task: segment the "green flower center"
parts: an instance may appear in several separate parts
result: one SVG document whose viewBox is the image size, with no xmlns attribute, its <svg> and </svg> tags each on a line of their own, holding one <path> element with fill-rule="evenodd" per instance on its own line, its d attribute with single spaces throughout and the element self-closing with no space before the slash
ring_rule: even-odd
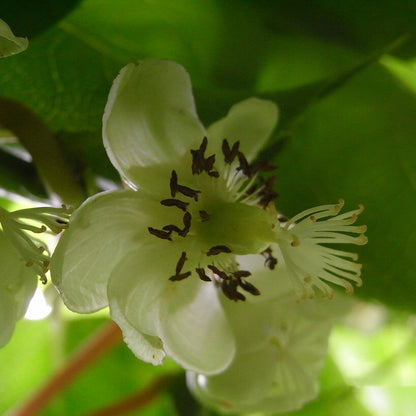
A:
<svg viewBox="0 0 416 416">
<path fill-rule="evenodd" d="M 187 269 L 186 264 L 190 255 L 199 257 L 191 262 L 199 265 L 195 269 L 197 276 L 204 281 L 215 281 L 227 297 L 235 301 L 246 299 L 239 289 L 259 296 L 259 291 L 246 280 L 252 273 L 239 269 L 234 255 L 257 254 L 262 253 L 266 258 L 265 266 L 273 269 L 276 263 L 268 246 L 274 239 L 274 220 L 267 207 L 276 194 L 271 188 L 274 179 L 263 181 L 256 187 L 254 183 L 260 170 L 270 170 L 270 166 L 250 165 L 239 149 L 238 141 L 231 146 L 223 140 L 222 150 L 224 157 L 224 167 L 218 171 L 215 166 L 215 155 L 205 156 L 208 141 L 205 137 L 199 149 L 191 150 L 192 160 L 191 170 L 194 187 L 184 185 L 175 170 L 171 171 L 170 184 L 170 197 L 160 201 L 165 207 L 174 207 L 181 211 L 182 221 L 178 224 L 167 224 L 160 229 L 148 228 L 149 233 L 159 238 L 172 242 L 190 238 L 191 244 L 182 247 L 193 247 L 182 252 L 176 266 L 175 273 L 168 278 L 172 281 L 180 281 L 192 275 L 193 271 Z"/>
</svg>

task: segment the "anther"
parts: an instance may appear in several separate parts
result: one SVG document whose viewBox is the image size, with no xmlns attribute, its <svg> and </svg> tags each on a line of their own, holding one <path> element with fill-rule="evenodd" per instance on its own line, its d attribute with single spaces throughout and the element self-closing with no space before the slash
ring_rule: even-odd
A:
<svg viewBox="0 0 416 416">
<path fill-rule="evenodd" d="M 154 235 L 159 238 L 164 239 L 171 241 L 172 241 L 171 236 L 170 238 L 171 231 L 166 231 L 155 229 L 151 227 L 148 227 L 148 231 L 153 235 Z"/>
<path fill-rule="evenodd" d="M 219 177 L 219 173 L 213 170 L 214 165 L 215 161 L 215 154 L 214 154 L 205 159 L 205 152 L 207 148 L 207 144 L 208 142 L 205 136 L 199 149 L 195 150 L 191 150 L 192 158 L 192 174 L 200 174 L 205 171 L 209 176 L 214 177 Z"/>
<path fill-rule="evenodd" d="M 200 210 L 199 213 L 200 217 L 202 221 L 203 222 L 208 221 L 210 219 L 210 215 L 205 211 L 204 210 Z"/>
<path fill-rule="evenodd" d="M 240 150 L 237 154 L 239 162 L 239 165 L 238 170 L 241 170 L 245 176 L 246 175 L 247 177 L 251 177 L 251 169 L 249 164 L 243 153 L 240 152 Z"/>
<path fill-rule="evenodd" d="M 207 267 L 214 273 L 219 277 L 224 280 L 230 279 L 229 278 L 229 277 L 225 272 L 220 270 L 216 267 L 213 265 L 208 265 Z"/>
<path fill-rule="evenodd" d="M 186 260 L 187 260 L 185 251 L 184 253 L 183 251 L 181 254 L 181 256 L 177 263 L 176 268 L 176 274 L 179 274 L 181 271 Z"/>
<path fill-rule="evenodd" d="M 176 199 L 165 199 L 159 202 L 161 203 L 161 204 L 168 207 L 173 206 L 178 208 L 186 212 L 189 203 Z"/>
<path fill-rule="evenodd" d="M 246 282 L 242 280 L 239 280 L 239 285 L 242 289 L 251 294 L 254 296 L 258 296 L 260 295 L 260 291 L 253 285 L 250 283 Z"/>
<path fill-rule="evenodd" d="M 211 247 L 207 253 L 205 254 L 208 256 L 217 255 L 221 253 L 231 253 L 231 249 L 224 245 L 216 245 L 218 246 Z"/>
<path fill-rule="evenodd" d="M 202 281 L 207 281 L 207 282 L 211 281 L 211 279 L 210 277 L 206 275 L 205 270 L 202 268 L 197 268 L 195 269 L 199 277 Z"/>
<path fill-rule="evenodd" d="M 193 198 L 196 201 L 198 201 L 198 195 L 201 191 L 191 189 L 191 188 L 177 184 L 177 191 L 181 193 L 186 196 Z"/>
<path fill-rule="evenodd" d="M 222 151 L 224 155 L 224 162 L 228 164 L 231 164 L 237 156 L 239 152 L 239 147 L 240 143 L 241 142 L 237 141 L 233 144 L 231 150 L 228 142 L 225 138 L 222 143 Z"/>
<path fill-rule="evenodd" d="M 237 271 L 232 273 L 234 277 L 238 279 L 242 278 L 246 278 L 250 276 L 251 274 L 251 272 L 243 270 L 239 270 Z"/>
<path fill-rule="evenodd" d="M 170 181 L 170 186 L 171 194 L 172 198 L 175 197 L 176 193 L 178 190 L 177 175 L 175 170 L 172 170 Z"/>
<path fill-rule="evenodd" d="M 267 267 L 271 270 L 274 270 L 276 265 L 278 262 L 276 258 L 272 255 L 272 251 L 271 247 L 269 247 L 261 253 L 262 255 L 266 257 L 266 259 L 264 263 L 265 267 Z"/>
<path fill-rule="evenodd" d="M 187 260 L 186 253 L 182 252 L 175 269 L 175 275 L 171 276 L 168 280 L 175 281 L 179 281 L 184 279 L 190 276 L 191 275 L 191 271 L 185 272 L 186 273 L 181 273 L 183 267 L 186 260 Z"/>
</svg>

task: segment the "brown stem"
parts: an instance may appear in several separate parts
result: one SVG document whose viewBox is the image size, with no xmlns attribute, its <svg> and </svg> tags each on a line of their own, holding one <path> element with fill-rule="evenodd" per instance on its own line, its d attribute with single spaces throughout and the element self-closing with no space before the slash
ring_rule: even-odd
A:
<svg viewBox="0 0 416 416">
<path fill-rule="evenodd" d="M 105 353 L 122 340 L 121 332 L 118 326 L 113 322 L 109 322 L 88 340 L 72 356 L 62 369 L 58 370 L 43 386 L 26 400 L 21 406 L 10 412 L 7 416 L 33 416 L 37 414 L 47 405 L 49 401 L 61 391 L 75 378 L 84 370 L 100 358 Z"/>
<path fill-rule="evenodd" d="M 14 133 L 24 147 L 28 150 L 39 173 L 44 182 L 51 193 L 59 196 L 63 202 L 69 205 L 76 206 L 80 204 L 85 198 L 84 193 L 77 182 L 71 168 L 58 145 L 52 133 L 43 121 L 28 108 L 19 102 L 4 97 L 0 97 L 0 124 L 7 129 Z"/>
<path fill-rule="evenodd" d="M 164 375 L 154 380 L 145 388 L 132 395 L 127 396 L 116 402 L 110 405 L 96 410 L 83 416 L 117 416 L 126 414 L 144 407 L 161 394 L 169 384 L 173 376 Z"/>
</svg>

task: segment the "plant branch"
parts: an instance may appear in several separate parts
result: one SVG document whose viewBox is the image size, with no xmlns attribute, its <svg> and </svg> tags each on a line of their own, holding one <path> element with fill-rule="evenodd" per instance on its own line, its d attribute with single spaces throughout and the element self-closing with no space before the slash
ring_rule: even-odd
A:
<svg viewBox="0 0 416 416">
<path fill-rule="evenodd" d="M 82 189 L 78 183 L 72 170 L 54 137 L 52 133 L 43 121 L 28 108 L 16 101 L 4 97 L 0 97 L 0 125 L 11 131 L 18 138 L 21 143 L 30 153 L 40 176 L 43 180 L 51 193 L 59 196 L 62 201 L 68 205 L 77 206 L 85 200 L 85 195 Z"/>
<path fill-rule="evenodd" d="M 99 359 L 99 358 L 122 340 L 121 332 L 119 328 L 115 323 L 111 321 L 90 338 L 70 357 L 68 362 L 49 379 L 39 390 L 34 392 L 21 406 L 11 411 L 7 416 L 33 416 L 39 413 L 49 402 L 53 398 L 65 388 L 75 378 L 90 365 Z"/>
<path fill-rule="evenodd" d="M 146 406 L 161 394 L 170 384 L 173 378 L 173 375 L 164 375 L 155 379 L 145 388 L 131 395 L 126 396 L 120 400 L 109 405 L 110 406 L 103 407 L 84 415 L 85 416 L 116 416 L 123 415 L 142 408 Z"/>
</svg>

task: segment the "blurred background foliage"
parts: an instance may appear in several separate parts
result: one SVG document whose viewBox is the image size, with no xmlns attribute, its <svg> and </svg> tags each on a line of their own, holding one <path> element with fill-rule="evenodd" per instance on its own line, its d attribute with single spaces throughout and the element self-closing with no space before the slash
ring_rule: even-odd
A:
<svg viewBox="0 0 416 416">
<path fill-rule="evenodd" d="M 101 141 L 101 119 L 111 82 L 124 64 L 146 57 L 165 58 L 179 62 L 190 72 L 201 119 L 207 124 L 222 116 L 233 102 L 253 95 L 272 98 L 280 105 L 282 122 L 263 153 L 278 167 L 277 207 L 288 216 L 309 207 L 345 198 L 348 209 L 363 203 L 366 209 L 360 221 L 368 225 L 369 244 L 361 249 L 364 285 L 355 292 L 369 303 L 358 303 L 350 320 L 335 329 L 331 342 L 331 352 L 322 375 L 322 395 L 295 415 L 413 415 L 416 410 L 416 368 L 415 323 L 410 317 L 416 308 L 416 203 L 416 3 L 411 0 L 313 0 L 271 1 L 261 0 L 68 0 L 62 1 L 0 0 L 0 17 L 10 25 L 16 35 L 30 38 L 28 51 L 0 61 L 0 96 L 22 103 L 50 128 L 78 181 L 88 195 L 119 181 L 105 154 Z M 20 322 L 12 342 L 0 352 L 0 412 L 16 404 L 61 364 L 76 345 L 102 323 L 103 317 L 80 318 L 56 309 L 46 320 Z M 122 344 L 86 373 L 46 409 L 41 415 L 80 415 L 138 389 L 163 372 L 178 370 L 173 363 L 159 369 L 137 361 Z M 0 131 L 0 185 L 9 193 L 44 202 L 48 196 L 35 168 L 11 131 Z M 191 402 L 182 409 L 172 398 L 185 393 L 181 382 L 178 388 L 160 397 L 141 415 L 211 415 Z M 402 36 L 408 36 L 400 45 L 390 46 Z"/>
</svg>

